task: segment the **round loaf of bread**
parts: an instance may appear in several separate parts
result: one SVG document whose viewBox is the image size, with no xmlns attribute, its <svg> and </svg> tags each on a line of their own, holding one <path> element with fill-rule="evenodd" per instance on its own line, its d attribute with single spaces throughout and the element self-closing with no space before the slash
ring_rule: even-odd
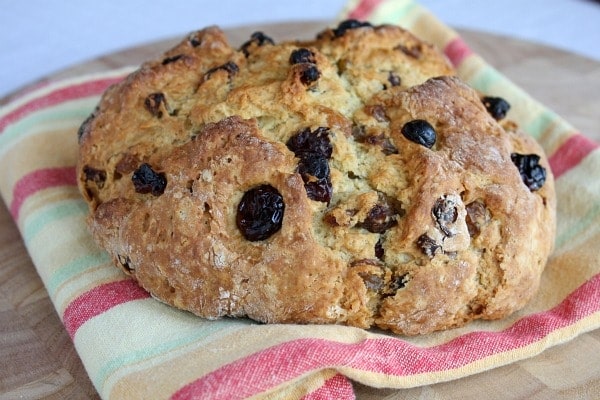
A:
<svg viewBox="0 0 600 400">
<path fill-rule="evenodd" d="M 157 299 L 205 318 L 246 317 L 265 323 L 336 323 L 365 328 L 377 327 L 410 336 L 460 326 L 473 319 L 500 319 L 523 307 L 535 293 L 555 238 L 555 195 L 551 170 L 540 146 L 504 117 L 510 105 L 500 98 L 477 92 L 462 82 L 441 52 L 397 26 L 377 26 L 351 20 L 317 34 L 315 40 L 278 43 L 260 31 L 239 47 L 231 47 L 220 29 L 212 27 L 193 33 L 159 59 L 144 63 L 139 69 L 106 91 L 96 109 L 79 130 L 78 184 L 90 210 L 89 224 L 94 240 L 110 254 L 115 263 Z"/>
</svg>

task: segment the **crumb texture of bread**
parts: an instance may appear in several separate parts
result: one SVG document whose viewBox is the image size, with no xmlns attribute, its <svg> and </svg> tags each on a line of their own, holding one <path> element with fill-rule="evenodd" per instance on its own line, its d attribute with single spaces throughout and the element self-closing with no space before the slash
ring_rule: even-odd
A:
<svg viewBox="0 0 600 400">
<path fill-rule="evenodd" d="M 123 81 L 109 88 L 79 131 L 78 185 L 91 210 L 88 221 L 93 238 L 110 254 L 115 264 L 161 301 L 206 318 L 247 317 L 265 323 L 337 323 L 364 328 L 379 327 L 399 334 L 416 335 L 461 326 L 474 319 L 500 319 L 524 307 L 535 293 L 554 242 L 556 201 L 552 174 L 542 148 L 509 120 L 491 110 L 489 98 L 464 84 L 440 51 L 399 27 L 347 21 L 317 34 L 314 40 L 277 43 L 260 31 L 235 49 L 217 26 L 194 32 L 158 59 L 147 62 Z"/>
</svg>

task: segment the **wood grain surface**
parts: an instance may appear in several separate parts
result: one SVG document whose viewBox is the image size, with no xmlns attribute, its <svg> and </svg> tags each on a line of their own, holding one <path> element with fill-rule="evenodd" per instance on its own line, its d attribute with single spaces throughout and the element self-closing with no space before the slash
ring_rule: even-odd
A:
<svg viewBox="0 0 600 400">
<path fill-rule="evenodd" d="M 99 399 L 70 340 L 24 247 L 19 234 L 4 204 L 0 204 L 0 399 Z M 535 357 L 454 381 L 405 390 L 375 389 L 356 384 L 355 388 L 357 399 L 487 399 L 600 399 L 600 330 L 595 330 L 566 343 L 552 348 Z M 587 136 L 600 140 L 600 63 L 565 52 L 531 43 L 477 32 L 459 31 L 472 49 L 534 97 L 565 118 Z M 127 65 L 136 65 L 159 54 L 180 40 L 176 38 L 121 51 L 68 69 L 44 79 L 53 80 L 84 73 L 101 71 Z M 308 37 L 324 26 L 325 22 L 313 22 L 244 27 L 226 30 L 231 42 L 235 44 L 244 42 L 254 30 L 262 29 L 277 40 Z M 9 101 L 12 95 L 0 100 L 0 105 Z"/>
</svg>

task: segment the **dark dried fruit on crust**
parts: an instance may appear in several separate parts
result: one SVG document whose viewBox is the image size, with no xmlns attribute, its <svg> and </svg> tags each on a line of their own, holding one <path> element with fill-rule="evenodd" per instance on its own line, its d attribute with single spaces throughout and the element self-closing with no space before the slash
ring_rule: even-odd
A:
<svg viewBox="0 0 600 400">
<path fill-rule="evenodd" d="M 376 292 L 380 291 L 384 286 L 384 279 L 378 275 L 372 274 L 365 272 L 361 272 L 357 275 L 361 277 L 366 288 L 369 290 Z"/>
<path fill-rule="evenodd" d="M 293 65 L 303 63 L 310 63 L 315 64 L 316 62 L 314 53 L 308 49 L 304 48 L 300 48 L 295 50 L 290 54 L 289 63 Z"/>
<path fill-rule="evenodd" d="M 391 71 L 388 73 L 388 77 L 387 79 L 390 84 L 392 87 L 396 86 L 400 86 L 402 81 L 400 76 Z"/>
<path fill-rule="evenodd" d="M 304 64 L 301 71 L 300 76 L 300 80 L 305 86 L 309 86 L 320 78 L 321 74 L 316 65 L 312 64 Z"/>
<path fill-rule="evenodd" d="M 335 37 L 340 37 L 344 35 L 348 30 L 360 28 L 365 27 L 374 27 L 371 23 L 365 21 L 361 21 L 354 19 L 349 19 L 341 22 L 338 27 L 332 30 Z"/>
<path fill-rule="evenodd" d="M 207 80 L 211 78 L 212 74 L 220 70 L 225 70 L 228 74 L 228 79 L 230 79 L 234 76 L 239 72 L 239 68 L 237 64 L 232 61 L 230 61 L 226 63 L 212 68 L 207 71 L 204 76 L 204 79 Z"/>
<path fill-rule="evenodd" d="M 329 129 L 325 127 L 319 127 L 312 132 L 308 127 L 294 135 L 286 142 L 286 146 L 300 159 L 298 165 L 298 170 L 304 182 L 308 197 L 312 200 L 329 203 L 332 195 L 332 186 L 329 174 L 329 167 L 327 159 L 331 157 L 332 151 L 332 147 L 328 137 L 329 133 Z"/>
<path fill-rule="evenodd" d="M 401 274 L 399 275 L 394 275 L 391 280 L 388 286 L 388 290 L 390 293 L 392 295 L 400 289 L 404 288 L 408 280 L 408 274 Z"/>
<path fill-rule="evenodd" d="M 510 108 L 510 104 L 507 101 L 500 97 L 495 97 L 487 96 L 482 98 L 482 101 L 485 107 L 488 112 L 494 119 L 499 120 L 504 119 Z"/>
<path fill-rule="evenodd" d="M 546 178 L 546 171 L 543 166 L 539 165 L 540 157 L 535 154 L 525 154 L 511 153 L 511 159 L 518 169 L 522 180 L 525 184 L 532 192 L 540 189 L 544 185 Z"/>
<path fill-rule="evenodd" d="M 458 215 L 458 211 L 456 205 L 453 200 L 446 196 L 438 198 L 432 209 L 432 214 L 439 227 L 446 236 L 452 236 L 453 234 L 449 226 L 455 222 L 456 222 Z"/>
<path fill-rule="evenodd" d="M 162 62 L 162 65 L 165 65 L 173 63 L 183 58 L 184 56 L 183 54 L 180 54 L 176 55 L 164 58 Z"/>
<path fill-rule="evenodd" d="M 117 257 L 117 259 L 119 263 L 125 270 L 129 272 L 133 271 L 133 269 L 131 266 L 131 260 L 129 256 L 125 256 L 118 254 Z"/>
<path fill-rule="evenodd" d="M 157 93 L 152 93 L 148 95 L 144 101 L 144 105 L 146 109 L 154 116 L 158 118 L 162 118 L 162 111 L 160 110 L 161 104 L 165 104 L 166 100 L 164 94 L 160 92 L 155 92 Z"/>
<path fill-rule="evenodd" d="M 77 133 L 78 142 L 81 142 L 82 138 L 89 132 L 90 126 L 95 117 L 95 112 L 93 112 L 83 121 L 78 130 Z"/>
<path fill-rule="evenodd" d="M 316 181 L 309 182 L 305 182 L 305 187 L 308 197 L 312 200 L 321 202 L 329 204 L 333 193 L 332 185 L 331 181 L 329 177 L 324 179 L 320 179 Z"/>
<path fill-rule="evenodd" d="M 90 181 L 94 182 L 99 189 L 103 189 L 107 176 L 106 171 L 97 169 L 87 166 L 83 166 L 83 172 L 85 176 L 86 181 Z"/>
<path fill-rule="evenodd" d="M 377 146 L 381 147 L 381 151 L 386 155 L 397 154 L 399 153 L 398 149 L 394 145 L 389 137 L 385 136 L 383 133 L 376 135 L 368 135 L 365 131 L 364 126 L 354 126 L 352 129 L 352 135 L 357 142 L 359 143 Z M 385 120 L 385 114 L 381 114 L 377 111 L 377 107 L 372 109 L 375 111 L 370 113 L 378 120 Z"/>
<path fill-rule="evenodd" d="M 421 44 L 415 44 L 408 46 L 407 46 L 400 44 L 394 48 L 394 50 L 398 50 L 410 57 L 413 58 L 418 59 L 421 57 L 422 53 L 422 48 Z"/>
<path fill-rule="evenodd" d="M 136 192 L 142 194 L 151 194 L 155 196 L 159 196 L 163 194 L 167 184 L 165 173 L 156 173 L 148 163 L 144 163 L 132 174 L 132 180 Z"/>
<path fill-rule="evenodd" d="M 485 205 L 482 201 L 477 200 L 466 205 L 465 207 L 467 214 L 465 220 L 468 230 L 470 236 L 474 237 L 478 235 L 481 231 L 482 227 L 489 222 L 489 212 Z"/>
<path fill-rule="evenodd" d="M 316 179 L 319 180 L 328 178 L 330 173 L 329 165 L 327 159 L 321 155 L 316 153 L 305 153 L 300 160 L 298 167 L 298 171 L 306 182 L 312 181 Z"/>
<path fill-rule="evenodd" d="M 385 257 L 385 250 L 383 247 L 383 238 L 381 235 L 375 245 L 374 250 L 375 255 L 378 259 L 383 261 Z"/>
<path fill-rule="evenodd" d="M 189 42 L 192 47 L 197 47 L 201 45 L 202 43 L 201 32 L 193 32 L 188 38 Z"/>
<path fill-rule="evenodd" d="M 327 159 L 323 156 L 317 153 L 303 153 L 298 164 L 298 172 L 302 177 L 308 197 L 313 200 L 327 203 L 331 200 L 332 192 L 332 184 L 330 178 L 330 171 Z"/>
<path fill-rule="evenodd" d="M 423 234 L 418 238 L 416 243 L 420 250 L 428 257 L 433 258 L 437 253 L 442 251 L 442 246 L 433 239 L 425 234 Z"/>
<path fill-rule="evenodd" d="M 251 35 L 250 39 L 243 44 L 240 49 L 247 58 L 250 53 L 250 49 L 253 45 L 258 47 L 263 46 L 269 44 L 274 46 L 274 40 L 260 31 L 256 31 Z"/>
<path fill-rule="evenodd" d="M 426 121 L 421 119 L 416 119 L 406 123 L 401 129 L 401 133 L 409 140 L 413 142 L 421 145 L 425 147 L 430 148 L 435 144 L 436 140 L 436 132 L 432 125 Z"/>
<path fill-rule="evenodd" d="M 281 229 L 285 208 L 285 204 L 282 196 L 275 188 L 270 185 L 262 185 L 249 190 L 244 194 L 237 207 L 236 223 L 238 228 L 244 237 L 250 241 L 259 241 L 267 239 Z"/>
<path fill-rule="evenodd" d="M 299 158 L 302 158 L 302 155 L 306 153 L 316 153 L 326 158 L 330 158 L 332 154 L 332 146 L 328 136 L 330 132 L 329 128 L 325 127 L 319 127 L 312 131 L 308 128 L 302 130 L 294 135 L 286 142 L 286 146 Z"/>
<path fill-rule="evenodd" d="M 398 223 L 397 219 L 399 215 L 402 215 L 403 211 L 398 201 L 394 199 L 389 198 L 382 193 L 380 193 L 378 197 L 378 203 L 369 211 L 365 220 L 355 226 L 368 230 L 370 233 L 383 233 Z"/>
</svg>

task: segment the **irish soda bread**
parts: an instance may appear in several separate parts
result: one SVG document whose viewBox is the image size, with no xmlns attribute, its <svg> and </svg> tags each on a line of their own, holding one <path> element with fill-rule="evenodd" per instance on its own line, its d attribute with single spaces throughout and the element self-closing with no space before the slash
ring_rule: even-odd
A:
<svg viewBox="0 0 600 400">
<path fill-rule="evenodd" d="M 260 31 L 239 47 L 231 47 L 220 29 L 213 27 L 193 33 L 159 59 L 147 62 L 124 80 L 108 89 L 96 109 L 79 130 L 78 182 L 90 209 L 89 226 L 96 241 L 109 252 L 115 263 L 159 300 L 206 318 L 247 317 L 266 323 L 338 323 L 365 328 L 376 327 L 411 336 L 462 325 L 472 319 L 499 319 L 523 307 L 536 291 L 555 236 L 555 194 L 548 162 L 540 147 L 504 117 L 510 106 L 503 99 L 474 91 L 459 79 L 441 52 L 397 26 L 379 26 L 351 20 L 321 32 L 311 41 L 277 43 Z"/>
</svg>

